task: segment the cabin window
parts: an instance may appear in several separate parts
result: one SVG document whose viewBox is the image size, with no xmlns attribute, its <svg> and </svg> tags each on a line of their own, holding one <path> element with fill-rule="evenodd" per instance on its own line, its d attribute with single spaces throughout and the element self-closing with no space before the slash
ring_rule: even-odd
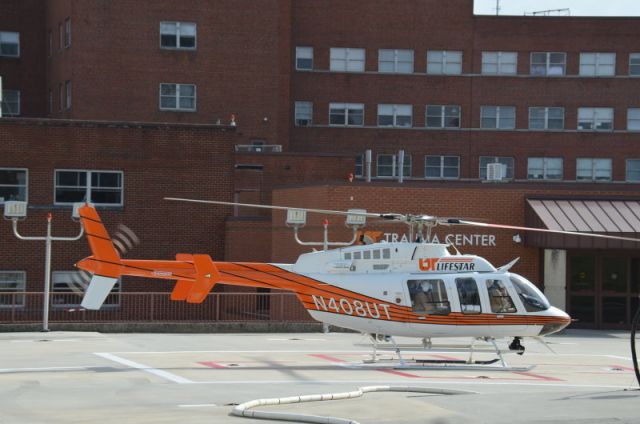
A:
<svg viewBox="0 0 640 424">
<path fill-rule="evenodd" d="M 364 251 L 363 254 L 363 259 L 371 259 L 371 251 Z"/>
<path fill-rule="evenodd" d="M 465 314 L 478 314 L 482 312 L 481 309 L 480 298 L 476 281 L 472 278 L 456 278 L 456 284 L 461 306 L 461 312 Z"/>
<path fill-rule="evenodd" d="M 439 279 L 426 279 L 424 280 L 409 280 L 407 283 L 413 309 L 415 313 L 438 315 L 446 315 L 450 313 L 450 307 L 444 281 Z"/>
<path fill-rule="evenodd" d="M 347 260 L 351 260 L 351 253 L 349 252 L 344 254 L 344 259 Z"/>
<path fill-rule="evenodd" d="M 354 261 L 356 259 L 361 259 L 361 252 L 353 252 L 353 257 Z"/>
<path fill-rule="evenodd" d="M 502 281 L 495 279 L 488 279 L 486 283 L 492 312 L 497 313 L 516 313 L 517 311 L 513 301 L 508 292 L 506 287 Z"/>
<path fill-rule="evenodd" d="M 383 259 L 390 259 L 390 249 L 388 248 L 386 248 L 382 250 Z"/>
<path fill-rule="evenodd" d="M 374 250 L 372 251 L 373 259 L 380 259 L 380 250 Z"/>
</svg>

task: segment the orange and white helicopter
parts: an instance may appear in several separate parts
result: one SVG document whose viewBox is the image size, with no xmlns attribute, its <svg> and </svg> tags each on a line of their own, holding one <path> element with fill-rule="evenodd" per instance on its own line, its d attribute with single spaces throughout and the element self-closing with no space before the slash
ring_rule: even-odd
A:
<svg viewBox="0 0 640 424">
<path fill-rule="evenodd" d="M 93 254 L 77 263 L 77 267 L 93 274 L 81 306 L 87 309 L 99 309 L 119 278 L 124 275 L 177 281 L 170 299 L 192 303 L 202 303 L 216 283 L 293 291 L 313 318 L 326 324 L 347 328 L 371 335 L 374 342 L 374 359 L 377 342 L 390 340 L 402 365 L 406 365 L 392 336 L 420 338 L 424 348 L 432 348 L 431 338 L 446 337 L 471 337 L 473 342 L 467 347 L 473 355 L 475 339 L 492 343 L 504 369 L 508 368 L 495 342 L 496 338 L 513 337 L 509 350 L 522 354 L 524 349 L 520 342 L 522 337 L 539 337 L 558 332 L 570 324 L 571 319 L 565 312 L 551 305 L 540 290 L 525 278 L 509 271 L 517 260 L 498 268 L 480 256 L 461 254 L 449 244 L 430 243 L 431 230 L 438 225 L 463 225 L 489 228 L 547 232 L 635 241 L 639 239 L 504 225 L 433 216 L 359 211 L 336 211 L 189 199 L 165 198 L 169 200 L 221 205 L 303 211 L 313 213 L 374 218 L 405 223 L 409 226 L 411 242 L 383 242 L 365 245 L 353 245 L 301 254 L 294 264 L 214 261 L 208 254 L 177 254 L 175 261 L 121 259 L 95 209 L 89 205 L 83 206 L 79 212 Z"/>
</svg>

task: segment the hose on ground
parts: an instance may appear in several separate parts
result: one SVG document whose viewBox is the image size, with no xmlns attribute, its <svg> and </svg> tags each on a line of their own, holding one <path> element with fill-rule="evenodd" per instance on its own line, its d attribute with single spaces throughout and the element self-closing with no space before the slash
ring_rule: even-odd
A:
<svg viewBox="0 0 640 424">
<path fill-rule="evenodd" d="M 310 402 L 349 399 L 361 397 L 366 393 L 373 392 L 406 392 L 447 395 L 475 394 L 475 392 L 468 391 L 406 386 L 367 386 L 351 392 L 286 397 L 282 398 L 258 399 L 243 403 L 234 407 L 231 414 L 236 416 L 261 419 L 302 422 L 318 424 L 359 424 L 358 422 L 350 419 L 282 412 L 273 412 L 250 410 L 254 407 Z"/>
</svg>

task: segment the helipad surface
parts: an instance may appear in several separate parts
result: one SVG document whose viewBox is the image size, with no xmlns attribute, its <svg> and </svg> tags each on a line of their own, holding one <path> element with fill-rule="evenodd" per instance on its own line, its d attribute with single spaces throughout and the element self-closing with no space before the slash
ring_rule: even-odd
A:
<svg viewBox="0 0 640 424">
<path fill-rule="evenodd" d="M 640 398 L 630 356 L 628 332 L 573 331 L 547 338 L 556 355 L 534 341 L 524 341 L 527 351 L 524 356 L 508 355 L 509 365 L 536 365 L 528 373 L 485 370 L 415 370 L 355 367 L 370 356 L 370 351 L 354 343 L 367 342 L 361 335 L 344 333 L 270 334 L 115 334 L 55 332 L 49 333 L 0 333 L 0 423 L 169 423 L 264 423 L 268 421 L 229 416 L 233 405 L 254 399 L 352 391 L 362 386 L 383 385 L 428 387 L 467 390 L 476 393 L 459 396 L 427 395 L 412 393 L 372 393 L 356 399 L 257 408 L 269 411 L 287 411 L 352 419 L 362 423 L 640 423 Z M 460 353 L 407 353 L 408 358 L 464 358 Z"/>
</svg>

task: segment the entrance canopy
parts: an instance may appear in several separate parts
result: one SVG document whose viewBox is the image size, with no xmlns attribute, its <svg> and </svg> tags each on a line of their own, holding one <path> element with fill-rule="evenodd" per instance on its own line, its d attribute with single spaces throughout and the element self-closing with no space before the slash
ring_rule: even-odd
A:
<svg viewBox="0 0 640 424">
<path fill-rule="evenodd" d="M 624 199 L 608 200 L 591 199 L 587 200 L 569 199 L 535 199 L 529 198 L 526 202 L 526 226 L 556 230 L 584 232 L 627 237 L 640 238 L 640 200 L 628 200 Z M 572 248 L 607 248 L 640 249 L 640 243 L 569 235 L 531 233 L 525 235 L 526 244 L 530 246 L 565 249 Z"/>
</svg>

